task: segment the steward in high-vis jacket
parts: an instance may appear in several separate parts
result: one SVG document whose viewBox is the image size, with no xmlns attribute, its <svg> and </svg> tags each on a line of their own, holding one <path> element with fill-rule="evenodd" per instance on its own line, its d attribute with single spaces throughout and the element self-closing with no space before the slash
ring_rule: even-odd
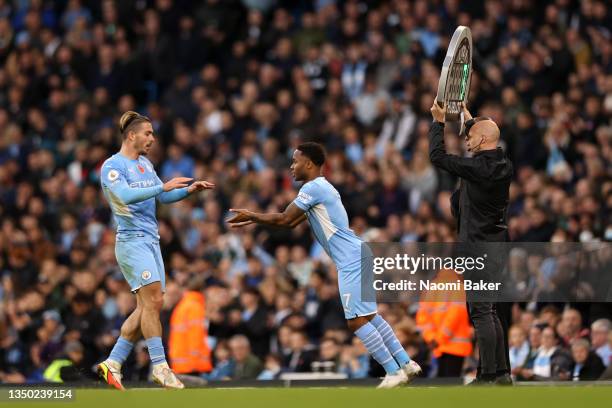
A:
<svg viewBox="0 0 612 408">
<path fill-rule="evenodd" d="M 425 342 L 433 348 L 433 356 L 437 359 L 438 377 L 460 377 L 465 357 L 470 356 L 473 350 L 472 341 L 472 327 L 470 323 L 465 301 L 465 295 L 457 296 L 450 291 L 434 291 L 423 294 L 416 316 L 416 322 Z M 454 270 L 442 269 L 437 275 L 435 282 L 453 282 L 458 278 Z"/>
<path fill-rule="evenodd" d="M 171 368 L 177 373 L 184 374 L 196 374 L 207 373 L 212 370 L 211 353 L 208 343 L 208 336 L 206 322 L 205 298 L 202 290 L 204 282 L 202 276 L 197 276 L 190 281 L 187 289 L 173 311 L 170 320 L 170 331 L 168 343 L 168 348 Z"/>
<path fill-rule="evenodd" d="M 46 368 L 43 373 L 43 377 L 45 381 L 54 383 L 77 382 L 91 381 L 96 378 L 94 374 L 89 368 L 83 366 L 84 347 L 79 341 L 69 341 L 64 347 L 63 353 L 51 362 Z"/>
</svg>

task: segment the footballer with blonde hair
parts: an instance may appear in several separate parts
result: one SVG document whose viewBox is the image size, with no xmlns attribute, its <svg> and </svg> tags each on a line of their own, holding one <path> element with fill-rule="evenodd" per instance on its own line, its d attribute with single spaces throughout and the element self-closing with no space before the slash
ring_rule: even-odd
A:
<svg viewBox="0 0 612 408">
<path fill-rule="evenodd" d="M 156 201 L 167 204 L 179 201 L 198 191 L 214 188 L 214 184 L 206 181 L 194 181 L 186 177 L 175 177 L 164 184 L 158 177 L 152 164 L 146 157 L 155 141 L 155 137 L 150 118 L 129 110 L 120 117 L 119 125 L 122 141 L 121 149 L 103 163 L 101 170 L 101 184 L 104 195 L 109 203 L 117 225 L 115 252 L 119 266 L 137 300 L 137 307 L 122 325 L 119 337 L 108 358 L 98 365 L 98 374 L 111 386 L 123 390 L 121 379 L 121 368 L 136 342 L 142 335 L 145 339 L 152 364 L 152 379 L 165 388 L 185 388 L 167 364 L 161 338 L 162 328 L 159 315 L 162 307 L 165 288 L 165 269 L 159 243 L 158 226 L 156 215 Z"/>
</svg>

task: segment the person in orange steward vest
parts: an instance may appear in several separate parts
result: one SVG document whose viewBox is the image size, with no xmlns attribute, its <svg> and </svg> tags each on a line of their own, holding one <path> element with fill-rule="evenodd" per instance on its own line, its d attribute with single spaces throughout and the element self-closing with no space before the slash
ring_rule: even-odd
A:
<svg viewBox="0 0 612 408">
<path fill-rule="evenodd" d="M 187 289 L 173 311 L 170 320 L 170 332 L 168 341 L 170 364 L 175 373 L 186 374 L 197 374 L 206 373 L 212 371 L 211 354 L 207 341 L 207 334 L 205 306 L 205 298 L 203 292 L 204 276 L 195 276 L 189 283 Z"/>
<path fill-rule="evenodd" d="M 425 341 L 432 347 L 434 356 L 438 362 L 438 377 L 460 377 L 465 357 L 470 356 L 473 350 L 472 339 L 473 330 L 470 324 L 465 299 L 464 291 L 431 291 L 422 295 L 416 318 L 417 325 L 420 330 Z M 442 269 L 433 281 L 437 282 L 456 282 L 458 275 L 452 270 Z"/>
</svg>

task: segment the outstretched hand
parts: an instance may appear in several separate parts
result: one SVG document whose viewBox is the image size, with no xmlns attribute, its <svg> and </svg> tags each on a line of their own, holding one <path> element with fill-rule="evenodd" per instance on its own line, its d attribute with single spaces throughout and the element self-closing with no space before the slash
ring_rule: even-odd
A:
<svg viewBox="0 0 612 408">
<path fill-rule="evenodd" d="M 231 228 L 236 228 L 252 224 L 255 222 L 252 218 L 253 213 L 249 210 L 245 209 L 230 209 L 229 211 L 233 212 L 236 214 L 227 221 Z"/>
<path fill-rule="evenodd" d="M 163 184 L 163 191 L 166 192 L 171 191 L 175 189 L 186 187 L 188 186 L 188 184 L 192 179 L 193 178 L 185 177 L 176 177 Z"/>
<path fill-rule="evenodd" d="M 196 181 L 189 186 L 188 190 L 187 190 L 189 194 L 200 191 L 208 189 L 213 189 L 215 188 L 215 184 L 211 182 L 205 181 Z"/>
</svg>

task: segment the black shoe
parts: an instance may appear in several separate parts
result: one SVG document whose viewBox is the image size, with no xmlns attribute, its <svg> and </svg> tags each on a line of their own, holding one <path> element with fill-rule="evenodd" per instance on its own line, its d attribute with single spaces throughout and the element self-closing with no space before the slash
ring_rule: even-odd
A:
<svg viewBox="0 0 612 408">
<path fill-rule="evenodd" d="M 469 383 L 465 385 L 468 386 L 490 386 L 495 385 L 495 380 L 487 380 L 478 377 Z"/>
<path fill-rule="evenodd" d="M 496 385 L 505 386 L 511 386 L 513 385 L 513 381 L 510 375 L 506 373 L 499 376 L 494 380 L 494 384 Z"/>
</svg>

